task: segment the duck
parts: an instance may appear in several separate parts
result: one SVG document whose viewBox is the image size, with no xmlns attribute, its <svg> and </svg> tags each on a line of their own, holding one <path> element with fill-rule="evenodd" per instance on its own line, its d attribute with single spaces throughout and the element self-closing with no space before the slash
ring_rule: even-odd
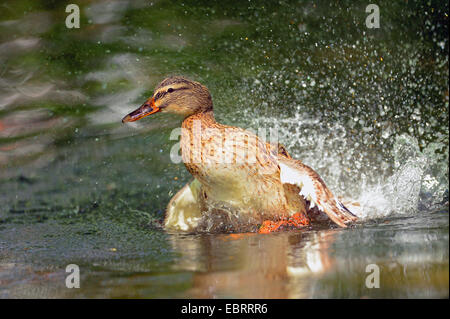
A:
<svg viewBox="0 0 450 319">
<path fill-rule="evenodd" d="M 180 144 L 182 161 L 193 179 L 177 192 L 170 200 L 165 211 L 164 226 L 167 230 L 187 232 L 253 232 L 266 234 L 288 229 L 302 229 L 316 223 L 326 222 L 345 229 L 359 218 L 344 205 L 342 201 L 332 193 L 318 173 L 297 159 L 292 158 L 285 147 L 281 143 L 264 140 L 252 132 L 244 129 L 219 123 L 215 119 L 211 94 L 205 85 L 182 76 L 170 76 L 161 81 L 156 87 L 152 96 L 139 107 L 122 118 L 123 123 L 133 122 L 157 113 L 166 113 L 177 114 L 182 118 Z"/>
</svg>

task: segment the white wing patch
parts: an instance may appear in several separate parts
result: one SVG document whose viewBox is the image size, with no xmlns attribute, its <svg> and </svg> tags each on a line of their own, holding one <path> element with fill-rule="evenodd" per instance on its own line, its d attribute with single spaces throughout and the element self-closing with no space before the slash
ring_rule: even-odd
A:
<svg viewBox="0 0 450 319">
<path fill-rule="evenodd" d="M 296 185 L 301 189 L 299 193 L 302 196 L 307 200 L 310 201 L 310 208 L 317 206 L 321 211 L 325 212 L 323 207 L 320 206 L 317 202 L 317 196 L 313 181 L 309 175 L 305 174 L 300 171 L 289 166 L 279 161 L 280 171 L 280 177 L 282 184 L 286 183 Z"/>
<path fill-rule="evenodd" d="M 299 194 L 304 198 L 310 202 L 310 208 L 317 206 L 320 211 L 325 213 L 335 223 L 342 227 L 347 227 L 346 223 L 357 220 L 357 217 L 350 211 L 334 196 L 314 170 L 303 164 L 294 160 L 287 159 L 279 161 L 280 171 L 280 178 L 282 182 L 295 185 L 300 188 Z"/>
</svg>

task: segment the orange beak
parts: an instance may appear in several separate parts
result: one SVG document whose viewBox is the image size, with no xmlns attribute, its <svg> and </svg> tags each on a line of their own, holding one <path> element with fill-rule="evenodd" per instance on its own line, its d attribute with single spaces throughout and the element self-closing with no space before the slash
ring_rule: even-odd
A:
<svg viewBox="0 0 450 319">
<path fill-rule="evenodd" d="M 143 118 L 149 115 L 159 112 L 161 110 L 155 104 L 153 98 L 150 98 L 141 106 L 127 115 L 122 119 L 122 123 L 129 122 L 133 122 Z"/>
</svg>

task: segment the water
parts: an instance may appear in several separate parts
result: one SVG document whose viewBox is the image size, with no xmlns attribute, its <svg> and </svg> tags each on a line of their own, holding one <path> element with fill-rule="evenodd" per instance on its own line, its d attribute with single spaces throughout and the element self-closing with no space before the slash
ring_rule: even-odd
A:
<svg viewBox="0 0 450 319">
<path fill-rule="evenodd" d="M 137 1 L 97 1 L 81 5 L 81 29 L 65 28 L 65 5 L 49 1 L 3 1 L 0 14 L 0 297 L 159 297 L 368 298 L 413 297 L 440 298 L 449 296 L 448 145 L 448 4 L 435 1 L 378 2 L 381 14 L 380 29 L 366 29 L 365 2 L 241 2 L 234 4 L 206 1 L 186 1 L 182 3 Z M 181 123 L 175 116 L 159 115 L 132 125 L 121 125 L 120 119 L 150 96 L 155 85 L 168 74 L 182 74 L 206 84 L 212 93 L 216 116 L 221 122 L 255 130 L 277 128 L 280 140 L 294 156 L 316 169 L 335 193 L 362 202 L 361 220 L 351 229 L 316 229 L 267 235 L 249 234 L 178 234 L 165 232 L 160 225 L 167 202 L 191 178 L 182 165 L 171 163 L 168 152 L 176 141 L 169 141 L 170 131 Z M 65 267 L 72 262 L 81 267 L 81 289 L 65 288 Z M 380 270 L 380 289 L 366 289 L 367 266 L 376 263 Z"/>
</svg>

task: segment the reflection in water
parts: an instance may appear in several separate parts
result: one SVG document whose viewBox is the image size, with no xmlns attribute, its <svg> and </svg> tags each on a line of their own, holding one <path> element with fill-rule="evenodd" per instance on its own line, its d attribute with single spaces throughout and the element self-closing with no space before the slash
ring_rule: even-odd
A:
<svg viewBox="0 0 450 319">
<path fill-rule="evenodd" d="M 325 230 L 321 232 L 303 233 L 299 232 L 270 235 L 246 234 L 235 234 L 212 236 L 203 235 L 197 236 L 171 236 L 171 242 L 175 250 L 183 254 L 183 257 L 174 268 L 188 270 L 195 272 L 191 289 L 186 294 L 195 298 L 304 298 L 310 297 L 310 291 L 314 282 L 314 277 L 330 270 L 334 264 L 329 248 L 335 239 L 336 230 Z"/>
<path fill-rule="evenodd" d="M 203 298 L 335 298 L 444 297 L 448 296 L 448 230 L 433 228 L 448 220 L 448 216 L 437 214 L 424 216 L 421 220 L 400 218 L 353 229 L 329 229 L 304 232 L 290 232 L 266 235 L 252 234 L 208 235 L 182 235 L 172 234 L 170 240 L 174 250 L 182 254 L 173 267 L 174 271 L 188 271 L 193 273 L 192 286 L 183 295 L 187 297 Z M 370 289 L 365 286 L 367 276 L 366 267 L 370 264 L 377 264 L 380 270 L 380 289 Z"/>
<path fill-rule="evenodd" d="M 37 267 L 29 263 L 3 261 L 0 265 L 0 296 L 9 297 L 156 298 L 319 298 L 415 298 L 419 297 L 436 298 L 448 297 L 449 270 L 448 265 L 448 230 L 438 226 L 448 221 L 448 217 L 441 214 L 425 214 L 421 219 L 404 217 L 373 224 L 360 225 L 351 229 L 328 229 L 305 231 L 296 231 L 265 235 L 255 234 L 168 234 L 162 232 L 125 242 L 125 247 L 118 246 L 118 241 L 109 242 L 118 249 L 104 248 L 86 250 L 98 255 L 89 261 L 79 257 L 81 253 L 62 240 L 56 239 L 51 245 L 61 245 L 58 249 L 66 254 L 67 262 L 62 265 L 78 260 L 82 271 L 82 289 L 68 291 L 64 286 L 65 266 Z M 365 286 L 367 276 L 366 267 L 370 264 L 377 264 L 380 270 L 380 288 L 370 289 Z M 157 236 L 173 248 L 161 251 L 155 248 L 150 238 Z M 86 245 L 99 246 L 101 239 L 94 236 L 79 241 Z M 26 247 L 27 254 L 39 256 L 39 248 Z M 11 231 L 9 237 L 15 239 Z M 35 233 L 27 238 L 35 238 Z"/>
</svg>

